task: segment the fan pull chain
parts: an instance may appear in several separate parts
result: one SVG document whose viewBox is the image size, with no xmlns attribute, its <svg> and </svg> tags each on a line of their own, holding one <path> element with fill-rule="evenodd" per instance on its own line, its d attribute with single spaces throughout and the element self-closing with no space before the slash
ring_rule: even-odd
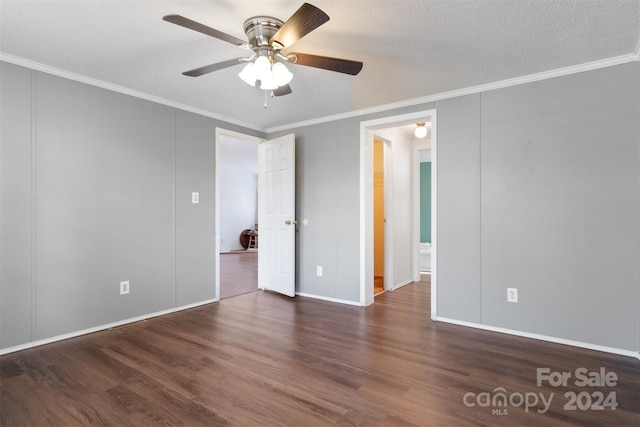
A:
<svg viewBox="0 0 640 427">
<path fill-rule="evenodd" d="M 265 96 L 264 107 L 266 110 L 268 107 L 268 93 L 270 93 L 270 97 L 272 98 L 275 96 L 273 91 L 269 91 L 265 90 L 264 92 Z"/>
</svg>

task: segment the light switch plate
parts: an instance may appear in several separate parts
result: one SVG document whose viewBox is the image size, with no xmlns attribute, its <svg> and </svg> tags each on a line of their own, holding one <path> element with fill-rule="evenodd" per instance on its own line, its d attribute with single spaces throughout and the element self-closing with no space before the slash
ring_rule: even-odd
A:
<svg viewBox="0 0 640 427">
<path fill-rule="evenodd" d="M 120 295 L 124 295 L 129 294 L 130 288 L 130 282 L 128 281 L 124 281 L 120 282 Z"/>
</svg>

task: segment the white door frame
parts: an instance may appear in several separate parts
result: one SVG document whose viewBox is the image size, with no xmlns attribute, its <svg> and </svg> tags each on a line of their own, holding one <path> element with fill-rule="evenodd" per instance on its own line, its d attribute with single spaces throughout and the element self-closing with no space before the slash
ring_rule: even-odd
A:
<svg viewBox="0 0 640 427">
<path fill-rule="evenodd" d="M 373 303 L 373 181 L 373 139 L 375 130 L 415 123 L 429 119 L 432 125 L 431 130 L 432 176 L 432 216 L 431 295 L 431 318 L 436 319 L 437 297 L 437 142 L 436 109 L 422 111 L 361 122 L 360 127 L 360 284 L 360 305 L 365 306 Z M 418 229 L 414 229 L 412 234 L 414 238 L 414 260 L 418 260 L 419 246 Z M 419 201 L 414 200 L 412 208 L 414 213 L 414 219 L 419 213 Z M 416 174 L 414 174 L 413 185 L 419 185 L 416 181 Z M 417 151 L 413 150 L 414 156 Z M 419 268 L 416 264 L 414 269 Z"/>
<path fill-rule="evenodd" d="M 214 242 L 215 257 L 214 261 L 215 275 L 215 296 L 214 301 L 220 301 L 220 213 L 220 159 L 219 142 L 222 136 L 227 136 L 245 140 L 259 144 L 265 141 L 265 139 L 256 137 L 222 128 L 216 126 L 215 139 L 215 159 L 214 163 L 215 167 L 215 197 L 214 195 L 215 211 Z"/>
</svg>

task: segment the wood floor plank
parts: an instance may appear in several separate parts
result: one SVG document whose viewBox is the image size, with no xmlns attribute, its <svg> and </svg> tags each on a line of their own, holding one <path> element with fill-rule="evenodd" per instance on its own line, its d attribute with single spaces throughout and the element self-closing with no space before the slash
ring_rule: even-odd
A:
<svg viewBox="0 0 640 427">
<path fill-rule="evenodd" d="M 257 264 L 258 252 L 253 249 L 248 251 L 235 251 L 220 254 L 220 298 L 224 299 L 246 293 L 258 291 L 258 268 Z"/>
<path fill-rule="evenodd" d="M 565 426 L 577 425 L 640 426 L 640 362 L 636 359 L 431 321 L 429 283 L 420 282 L 377 296 L 374 305 L 364 308 L 299 297 L 293 299 L 269 292 L 257 291 L 196 308 L 0 357 L 0 426 L 74 426 L 95 425 L 128 426 L 180 426 L 484 426 L 507 425 Z M 556 372 L 573 372 L 581 366 L 593 373 L 603 368 L 619 377 L 614 387 L 578 387 L 572 382 L 560 387 L 536 384 L 538 367 L 547 367 Z M 541 402 L 526 408 L 522 405 L 493 406 L 465 405 L 465 396 L 492 392 L 501 386 L 507 393 L 555 395 L 547 409 Z M 567 410 L 565 392 L 616 392 L 617 410 Z"/>
</svg>

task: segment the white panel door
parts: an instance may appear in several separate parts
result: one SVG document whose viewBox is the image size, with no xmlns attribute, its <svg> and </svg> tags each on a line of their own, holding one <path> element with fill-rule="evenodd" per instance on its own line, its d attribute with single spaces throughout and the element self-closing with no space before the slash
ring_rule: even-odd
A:
<svg viewBox="0 0 640 427">
<path fill-rule="evenodd" d="M 259 238 L 258 263 L 258 284 L 260 288 L 275 291 L 291 297 L 295 296 L 295 232 L 296 228 L 295 213 L 295 137 L 293 133 L 273 140 L 263 142 L 259 147 L 259 175 L 258 216 Z"/>
</svg>

